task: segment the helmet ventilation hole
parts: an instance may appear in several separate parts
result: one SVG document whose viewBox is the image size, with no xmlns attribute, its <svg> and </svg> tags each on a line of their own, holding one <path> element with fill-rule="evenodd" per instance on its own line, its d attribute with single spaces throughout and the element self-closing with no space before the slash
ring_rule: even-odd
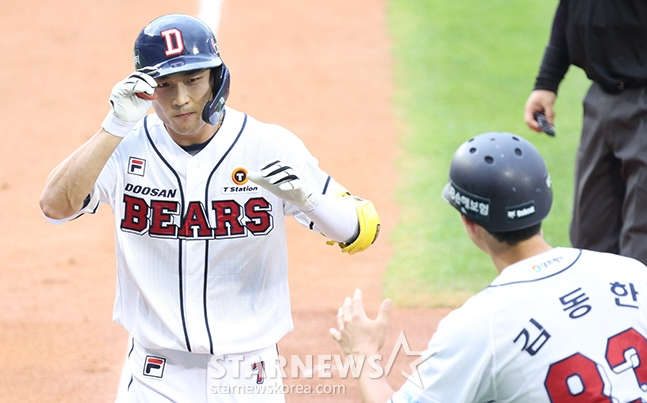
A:
<svg viewBox="0 0 647 403">
<path fill-rule="evenodd" d="M 521 149 L 517 148 L 515 148 L 515 154 L 519 156 L 521 156 L 523 153 Z"/>
<path fill-rule="evenodd" d="M 495 161 L 494 160 L 493 157 L 489 156 L 486 156 L 484 159 L 486 163 L 491 164 Z"/>
<path fill-rule="evenodd" d="M 473 154 L 478 150 L 474 147 L 473 147 L 472 148 L 471 147 L 469 151 L 472 155 Z"/>
</svg>

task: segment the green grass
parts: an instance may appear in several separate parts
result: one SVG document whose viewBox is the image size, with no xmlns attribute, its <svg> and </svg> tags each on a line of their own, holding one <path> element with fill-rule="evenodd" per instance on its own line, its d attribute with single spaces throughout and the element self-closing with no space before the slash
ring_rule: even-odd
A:
<svg viewBox="0 0 647 403">
<path fill-rule="evenodd" d="M 460 223 L 459 214 L 442 200 L 440 193 L 446 181 L 450 160 L 457 147 L 467 139 L 483 132 L 504 131 L 521 135 L 535 144 L 546 160 L 553 180 L 555 199 L 550 216 L 544 223 L 544 234 L 551 245 L 569 246 L 568 233 L 572 196 L 573 163 L 581 125 L 581 101 L 589 83 L 579 68 L 572 67 L 560 88 L 556 105 L 556 138 L 536 134 L 527 128 L 523 120 L 523 107 L 531 89 L 548 37 L 557 1 L 527 0 L 522 1 L 494 0 L 479 2 L 464 0 L 391 0 L 389 6 L 389 27 L 393 43 L 396 116 L 399 122 L 399 144 L 404 152 L 397 164 L 400 179 L 396 199 L 401 208 L 401 217 L 392 237 L 396 250 L 384 280 L 384 293 L 401 306 L 457 306 L 484 287 L 497 275 L 488 257 L 470 243 Z"/>
</svg>

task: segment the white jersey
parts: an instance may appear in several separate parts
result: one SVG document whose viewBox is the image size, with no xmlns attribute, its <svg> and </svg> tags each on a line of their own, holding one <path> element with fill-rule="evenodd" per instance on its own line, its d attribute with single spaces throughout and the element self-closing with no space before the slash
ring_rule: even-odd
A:
<svg viewBox="0 0 647 403">
<path fill-rule="evenodd" d="M 640 402 L 647 397 L 647 268 L 636 260 L 609 254 L 566 248 L 557 248 L 507 267 L 489 286 L 441 321 L 423 356 L 428 358 L 418 365 L 424 390 L 408 380 L 393 397 L 392 402 L 435 402 L 439 403 L 486 402 Z"/>
<path fill-rule="evenodd" d="M 142 346 L 211 354 L 243 353 L 273 345 L 293 328 L 289 297 L 285 216 L 293 215 L 304 225 L 313 225 L 298 209 L 246 179 L 244 168 L 256 170 L 269 162 L 280 160 L 297 169 L 324 194 L 335 182 L 318 167 L 318 162 L 295 135 L 280 126 L 262 123 L 236 110 L 227 107 L 223 124 L 211 141 L 195 157 L 189 154 L 170 138 L 161 120 L 155 115 L 149 115 L 122 141 L 105 166 L 91 194 L 91 200 L 83 212 L 94 212 L 100 203 L 110 204 L 114 213 L 116 232 L 117 282 L 113 319 L 124 327 Z"/>
</svg>

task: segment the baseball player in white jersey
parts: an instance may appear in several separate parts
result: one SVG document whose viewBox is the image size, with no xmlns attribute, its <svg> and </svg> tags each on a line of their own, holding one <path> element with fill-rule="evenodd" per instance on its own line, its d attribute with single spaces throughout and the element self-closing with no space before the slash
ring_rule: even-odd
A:
<svg viewBox="0 0 647 403">
<path fill-rule="evenodd" d="M 322 234 L 349 255 L 365 250 L 376 240 L 380 220 L 371 202 L 354 196 L 318 167 L 318 162 L 295 135 L 280 126 L 260 122 L 247 115 L 225 106 L 230 84 L 229 71 L 221 59 L 213 33 L 199 19 L 174 13 L 154 20 L 141 31 L 134 46 L 136 72 L 114 86 L 110 99 L 111 109 L 96 134 L 51 172 L 40 200 L 43 213 L 51 222 L 65 222 L 96 211 L 100 204 L 109 204 L 114 214 L 116 232 L 117 284 L 113 318 L 133 336 L 117 400 L 143 402 L 228 402 L 259 401 L 284 401 L 276 343 L 293 328 L 288 291 L 285 216 L 293 216 L 303 225 Z M 151 103 L 155 113 L 146 116 Z"/>
<path fill-rule="evenodd" d="M 383 376 L 371 379 L 371 371 L 364 370 L 358 380 L 364 402 L 434 402 L 438 403 L 487 402 L 567 402 L 647 402 L 647 267 L 635 260 L 616 255 L 562 247 L 552 248 L 544 241 L 540 223 L 548 214 L 552 201 L 550 178 L 545 164 L 538 151 L 526 139 L 507 133 L 485 133 L 466 142 L 454 153 L 448 182 L 443 192 L 444 198 L 459 211 L 466 231 L 475 245 L 490 255 L 499 275 L 490 285 L 442 320 L 416 366 L 421 382 L 412 377 L 395 393 Z M 362 304 L 361 291 L 356 290 L 355 296 L 346 298 L 337 315 L 338 329 L 329 330 L 348 356 L 377 355 L 383 343 L 392 301 L 384 300 L 375 320 L 367 318 Z"/>
</svg>

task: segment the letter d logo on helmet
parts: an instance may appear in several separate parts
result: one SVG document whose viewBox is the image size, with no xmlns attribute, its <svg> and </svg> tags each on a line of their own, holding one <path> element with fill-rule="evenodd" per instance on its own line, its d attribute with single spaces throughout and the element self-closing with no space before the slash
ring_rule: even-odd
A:
<svg viewBox="0 0 647 403">
<path fill-rule="evenodd" d="M 443 198 L 468 218 L 491 232 L 506 232 L 524 229 L 539 223 L 547 216 L 552 204 L 552 191 L 550 178 L 545 162 L 536 148 L 529 142 L 521 137 L 508 133 L 492 132 L 479 135 L 463 143 L 454 154 L 450 167 L 449 180 L 443 191 Z"/>
<path fill-rule="evenodd" d="M 213 91 L 213 98 L 204 105 L 202 116 L 206 122 L 215 125 L 219 120 L 229 93 L 230 79 L 228 70 L 220 56 L 215 36 L 208 26 L 200 20 L 192 16 L 180 14 L 169 14 L 155 19 L 142 29 L 135 42 L 134 49 L 134 63 L 137 70 L 146 67 L 155 67 L 158 71 L 151 77 L 158 78 L 181 72 L 204 69 L 211 69 L 214 80 Z"/>
</svg>

